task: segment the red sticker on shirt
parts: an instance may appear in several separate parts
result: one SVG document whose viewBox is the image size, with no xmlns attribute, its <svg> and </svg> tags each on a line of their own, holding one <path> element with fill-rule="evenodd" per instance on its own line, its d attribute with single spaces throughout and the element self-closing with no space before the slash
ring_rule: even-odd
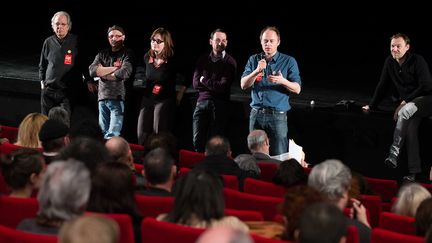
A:
<svg viewBox="0 0 432 243">
<path fill-rule="evenodd" d="M 255 81 L 261 81 L 262 79 L 262 73 L 261 73 L 256 77 Z"/>
<path fill-rule="evenodd" d="M 73 64 L 72 63 L 72 54 L 66 54 L 64 58 L 64 64 L 69 65 Z"/>
<path fill-rule="evenodd" d="M 152 93 L 156 95 L 157 95 L 161 92 L 162 88 L 162 86 L 160 85 L 155 85 L 153 88 Z"/>
</svg>

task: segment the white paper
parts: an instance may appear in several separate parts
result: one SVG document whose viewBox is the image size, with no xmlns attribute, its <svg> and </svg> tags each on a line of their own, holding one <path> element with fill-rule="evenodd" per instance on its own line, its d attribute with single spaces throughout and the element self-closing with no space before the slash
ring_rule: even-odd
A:
<svg viewBox="0 0 432 243">
<path fill-rule="evenodd" d="M 292 158 L 295 159 L 303 166 L 303 151 L 302 147 L 296 144 L 293 139 L 290 139 L 289 142 L 289 152 L 285 153 L 279 155 L 271 156 L 273 158 L 282 161 L 287 160 Z"/>
</svg>

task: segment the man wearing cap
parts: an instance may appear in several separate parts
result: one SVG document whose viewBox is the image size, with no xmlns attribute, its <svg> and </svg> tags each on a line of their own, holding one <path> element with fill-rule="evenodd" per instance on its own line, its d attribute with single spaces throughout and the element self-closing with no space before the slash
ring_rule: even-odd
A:
<svg viewBox="0 0 432 243">
<path fill-rule="evenodd" d="M 43 155 L 45 159 L 46 165 L 53 161 L 58 154 L 60 150 L 64 147 L 69 144 L 70 141 L 68 136 L 69 128 L 63 123 L 57 120 L 49 119 L 43 124 L 39 133 L 39 139 L 42 143 L 43 150 Z"/>
<path fill-rule="evenodd" d="M 132 56 L 132 51 L 124 47 L 125 34 L 124 29 L 116 24 L 108 29 L 108 40 L 111 48 L 100 51 L 96 56 L 93 62 L 89 67 L 90 76 L 98 80 L 98 85 L 92 83 L 88 83 L 88 87 L 91 92 L 99 91 L 98 92 L 99 124 L 106 140 L 114 136 L 119 136 L 123 125 L 125 92 L 125 87 L 124 83 L 131 75 L 133 71 Z"/>
</svg>

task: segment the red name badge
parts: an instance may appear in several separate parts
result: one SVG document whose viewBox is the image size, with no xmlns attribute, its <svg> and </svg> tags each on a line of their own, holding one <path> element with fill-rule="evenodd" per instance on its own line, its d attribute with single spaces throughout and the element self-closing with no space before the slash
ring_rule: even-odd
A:
<svg viewBox="0 0 432 243">
<path fill-rule="evenodd" d="M 260 72 L 260 74 L 256 77 L 255 81 L 259 82 L 260 81 L 261 81 L 263 77 L 262 76 L 262 72 Z"/>
<path fill-rule="evenodd" d="M 162 88 L 162 86 L 160 85 L 155 85 L 153 88 L 152 93 L 156 95 L 157 95 L 161 92 Z"/>
<path fill-rule="evenodd" d="M 69 65 L 73 64 L 72 63 L 72 54 L 66 54 L 64 58 L 64 64 Z"/>
<path fill-rule="evenodd" d="M 122 62 L 119 58 L 119 60 L 115 61 L 113 65 L 115 67 L 121 67 L 122 66 Z"/>
</svg>

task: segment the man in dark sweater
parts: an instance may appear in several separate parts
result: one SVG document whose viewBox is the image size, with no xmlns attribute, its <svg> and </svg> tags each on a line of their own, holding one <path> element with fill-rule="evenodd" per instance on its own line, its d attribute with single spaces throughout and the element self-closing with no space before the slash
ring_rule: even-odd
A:
<svg viewBox="0 0 432 243">
<path fill-rule="evenodd" d="M 72 25 L 70 16 L 67 12 L 61 11 L 54 14 L 51 20 L 51 23 L 54 34 L 44 41 L 41 53 L 39 65 L 39 78 L 41 81 L 41 112 L 47 116 L 50 109 L 57 106 L 60 106 L 67 110 L 70 114 L 76 104 L 83 101 L 83 91 L 86 98 L 87 92 L 86 86 L 83 80 L 83 75 L 86 80 L 90 80 L 90 76 L 86 70 L 85 66 L 78 56 L 78 45 L 77 36 L 70 33 Z"/>
<path fill-rule="evenodd" d="M 422 56 L 409 52 L 410 46 L 410 39 L 404 34 L 399 33 L 391 36 L 391 56 L 387 57 L 381 75 L 381 77 L 370 104 L 363 107 L 365 111 L 376 109 L 389 86 L 393 85 L 399 96 L 398 105 L 394 113 L 394 119 L 397 121 L 389 154 L 384 163 L 391 168 L 397 168 L 397 159 L 404 141 L 406 137 L 408 160 L 409 175 L 404 176 L 404 180 L 413 181 L 416 179 L 416 174 L 421 173 L 421 160 L 419 151 L 418 128 L 422 118 L 427 117 L 432 115 L 432 79 L 428 65 Z"/>
<path fill-rule="evenodd" d="M 224 131 L 227 123 L 228 111 L 229 106 L 231 85 L 236 77 L 237 63 L 233 57 L 226 53 L 225 49 L 228 42 L 226 33 L 221 29 L 216 29 L 211 33 L 209 42 L 212 47 L 212 51 L 201 56 L 198 61 L 195 70 L 193 78 L 193 86 L 199 93 L 196 106 L 193 115 L 193 144 L 196 151 L 203 152 L 206 141 L 211 137 L 217 135 L 224 135 Z"/>
</svg>

